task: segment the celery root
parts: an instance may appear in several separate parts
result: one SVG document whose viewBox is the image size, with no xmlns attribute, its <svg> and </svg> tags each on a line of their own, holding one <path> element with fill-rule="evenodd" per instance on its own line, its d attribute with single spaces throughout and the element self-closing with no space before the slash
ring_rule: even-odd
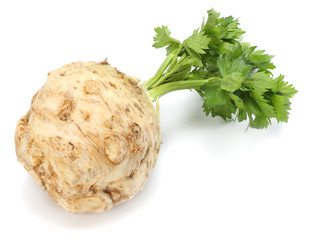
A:
<svg viewBox="0 0 309 240">
<path fill-rule="evenodd" d="M 157 159 L 161 142 L 158 114 L 143 89 L 138 86 L 136 80 L 120 72 L 105 61 L 101 63 L 89 62 L 78 62 L 70 64 L 49 73 L 47 81 L 43 87 L 37 92 L 33 98 L 30 110 L 18 123 L 15 136 L 16 150 L 18 158 L 37 183 L 41 185 L 56 202 L 69 212 L 76 213 L 91 211 L 100 212 L 105 211 L 117 204 L 133 197 L 144 185 Z"/>
</svg>

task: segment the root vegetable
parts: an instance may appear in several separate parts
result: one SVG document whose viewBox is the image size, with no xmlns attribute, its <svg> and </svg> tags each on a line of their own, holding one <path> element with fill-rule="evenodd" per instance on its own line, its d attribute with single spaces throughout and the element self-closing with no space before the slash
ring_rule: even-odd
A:
<svg viewBox="0 0 309 240">
<path fill-rule="evenodd" d="M 158 114 L 144 91 L 138 86 L 136 81 L 113 68 L 106 62 L 101 63 L 89 62 L 76 62 L 65 66 L 48 74 L 47 83 L 34 95 L 29 112 L 18 122 L 15 139 L 18 158 L 31 175 L 49 194 L 56 202 L 69 212 L 78 213 L 88 211 L 104 212 L 117 204 L 133 197 L 144 185 L 157 159 L 161 140 L 160 135 Z"/>
<path fill-rule="evenodd" d="M 208 115 L 248 122 L 248 127 L 259 128 L 266 128 L 274 117 L 279 122 L 287 122 L 290 108 L 290 99 L 297 92 L 293 86 L 283 81 L 283 75 L 274 79 L 271 70 L 276 68 L 271 61 L 272 57 L 248 43 L 241 42 L 241 37 L 244 32 L 238 26 L 238 21 L 231 17 L 220 18 L 218 13 L 211 9 L 208 13 L 208 19 L 185 40 L 181 42 L 171 37 L 169 29 L 164 26 L 155 29 L 154 48 L 166 47 L 167 57 L 152 78 L 144 82 L 139 82 L 112 67 L 105 61 L 100 63 L 92 62 L 74 62 L 49 73 L 47 81 L 32 99 L 30 110 L 17 124 L 15 136 L 16 151 L 18 159 L 35 180 L 42 186 L 57 203 L 69 212 L 78 213 L 91 211 L 102 212 L 132 197 L 143 188 L 158 157 L 161 142 L 158 107 L 156 110 L 152 103 L 165 94 L 175 90 L 194 89 L 203 99 L 203 110 Z"/>
</svg>

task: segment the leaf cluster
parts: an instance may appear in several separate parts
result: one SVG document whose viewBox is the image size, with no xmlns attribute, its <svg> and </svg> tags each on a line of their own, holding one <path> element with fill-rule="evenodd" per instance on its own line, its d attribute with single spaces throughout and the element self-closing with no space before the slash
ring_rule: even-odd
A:
<svg viewBox="0 0 309 240">
<path fill-rule="evenodd" d="M 266 54 L 264 50 L 257 50 L 257 46 L 252 46 L 248 43 L 242 41 L 242 36 L 245 32 L 239 28 L 239 21 L 231 16 L 227 17 L 220 17 L 219 13 L 212 9 L 208 13 L 207 21 L 204 20 L 200 28 L 193 31 L 192 35 L 185 39 L 182 43 L 172 37 L 168 27 L 164 26 L 155 29 L 156 34 L 153 46 L 156 48 L 166 47 L 167 55 L 169 60 L 166 63 L 166 69 L 161 69 L 160 76 L 152 80 L 148 87 L 149 89 L 172 82 L 179 85 L 186 81 L 186 86 L 192 84 L 193 88 L 199 93 L 203 100 L 203 109 L 206 115 L 219 116 L 226 120 L 233 119 L 240 121 L 249 120 L 249 127 L 258 128 L 265 128 L 271 123 L 271 119 L 274 118 L 279 122 L 287 122 L 291 103 L 290 100 L 297 92 L 293 86 L 284 81 L 284 75 L 274 77 L 271 72 L 275 67 L 272 61 L 273 56 Z M 202 83 L 196 88 L 196 79 Z"/>
</svg>

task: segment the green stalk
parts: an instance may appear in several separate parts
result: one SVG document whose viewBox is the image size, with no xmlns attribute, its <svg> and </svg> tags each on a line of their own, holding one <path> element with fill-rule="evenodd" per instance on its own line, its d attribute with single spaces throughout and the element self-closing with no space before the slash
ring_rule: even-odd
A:
<svg viewBox="0 0 309 240">
<path fill-rule="evenodd" d="M 156 101 L 157 99 L 170 92 L 179 90 L 190 89 L 199 89 L 205 84 L 212 80 L 217 80 L 220 78 L 216 77 L 212 77 L 212 78 L 196 80 L 188 80 L 176 81 L 163 84 L 153 88 L 147 91 L 147 93 L 152 102 Z"/>
<path fill-rule="evenodd" d="M 178 49 L 173 51 L 172 53 L 168 54 L 166 58 L 157 71 L 154 76 L 144 83 L 142 83 L 142 87 L 147 90 L 157 86 L 163 83 L 167 76 L 168 76 L 172 73 L 170 73 L 173 69 L 176 64 L 177 64 L 178 60 L 178 56 L 182 49 L 182 45 L 180 44 Z"/>
<path fill-rule="evenodd" d="M 161 65 L 157 71 L 154 76 L 144 83 L 142 85 L 144 89 L 150 89 L 152 86 L 154 84 L 159 80 L 170 64 L 171 64 L 172 60 L 176 57 L 177 59 L 177 51 L 170 53 L 165 59 L 163 63 Z"/>
</svg>

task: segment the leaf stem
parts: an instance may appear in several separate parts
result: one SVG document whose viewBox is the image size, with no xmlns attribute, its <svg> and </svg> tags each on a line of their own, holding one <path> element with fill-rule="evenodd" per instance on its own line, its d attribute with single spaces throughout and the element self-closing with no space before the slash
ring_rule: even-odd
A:
<svg viewBox="0 0 309 240">
<path fill-rule="evenodd" d="M 180 44 L 178 49 L 175 50 L 169 54 L 168 54 L 166 58 L 157 71 L 154 76 L 144 83 L 143 84 L 144 89 L 148 90 L 159 85 L 163 83 L 164 81 L 171 73 L 170 73 L 174 67 L 177 63 L 178 59 L 178 55 L 179 55 L 182 49 L 182 45 Z"/>
<path fill-rule="evenodd" d="M 148 80 L 144 83 L 143 82 L 143 87 L 146 89 L 150 89 L 154 83 L 155 84 L 157 82 L 166 70 L 172 61 L 175 56 L 176 52 L 173 52 L 168 55 L 167 56 L 164 61 L 159 68 L 153 77 Z"/>
<path fill-rule="evenodd" d="M 212 78 L 205 79 L 189 80 L 176 81 L 162 84 L 147 91 L 147 93 L 152 102 L 156 101 L 157 99 L 170 92 L 179 90 L 190 89 L 199 89 L 205 84 L 212 80 L 217 80 L 220 78 L 216 77 L 212 77 Z"/>
</svg>

